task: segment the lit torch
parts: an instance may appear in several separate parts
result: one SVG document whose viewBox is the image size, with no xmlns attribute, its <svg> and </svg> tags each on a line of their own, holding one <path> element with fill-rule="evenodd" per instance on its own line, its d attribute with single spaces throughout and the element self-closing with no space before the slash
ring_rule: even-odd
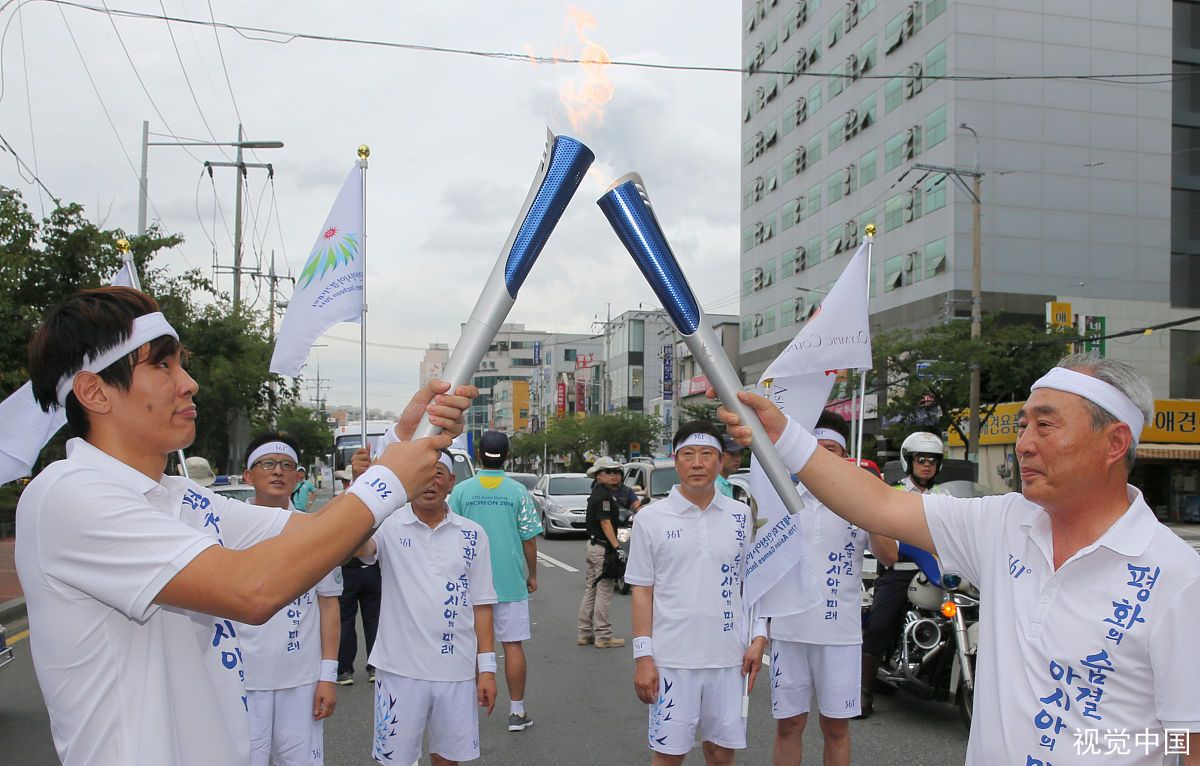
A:
<svg viewBox="0 0 1200 766">
<path fill-rule="evenodd" d="M 548 130 L 546 147 L 541 164 L 519 215 L 441 376 L 454 388 L 469 381 L 515 302 L 518 291 L 594 159 L 592 151 L 580 142 L 567 136 L 556 136 Z M 430 423 L 426 413 L 416 428 L 414 439 L 436 434 L 440 429 Z"/>
<path fill-rule="evenodd" d="M 751 428 L 753 436 L 750 447 L 776 492 L 789 512 L 795 514 L 801 510 L 800 497 L 791 480 L 791 476 L 755 414 L 738 400 L 737 392 L 741 390 L 740 380 L 684 276 L 656 218 L 641 178 L 633 172 L 615 181 L 597 203 L 606 216 L 621 242 L 630 253 L 695 358 L 712 384 L 725 407 L 738 414 L 743 424 Z"/>
</svg>

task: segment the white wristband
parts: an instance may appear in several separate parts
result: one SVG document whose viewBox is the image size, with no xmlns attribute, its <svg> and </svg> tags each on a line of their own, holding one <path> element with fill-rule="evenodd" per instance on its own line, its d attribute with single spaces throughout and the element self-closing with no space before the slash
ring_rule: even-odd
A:
<svg viewBox="0 0 1200 766">
<path fill-rule="evenodd" d="M 776 449 L 789 471 L 793 473 L 798 473 L 802 470 L 819 446 L 815 437 L 809 432 L 789 417 L 787 426 L 775 444 Z"/>
<path fill-rule="evenodd" d="M 322 660 L 321 662 L 319 678 L 318 680 L 322 682 L 336 682 L 338 673 L 338 660 Z"/>
<path fill-rule="evenodd" d="M 393 511 L 407 503 L 407 494 L 403 485 L 391 470 L 382 465 L 374 465 L 369 468 L 351 485 L 348 492 L 356 495 L 367 507 L 375 518 L 374 528 L 378 527 Z"/>
<path fill-rule="evenodd" d="M 492 652 L 477 654 L 477 665 L 479 673 L 489 672 L 494 674 L 497 670 L 497 665 L 496 654 Z"/>
<path fill-rule="evenodd" d="M 635 659 L 653 655 L 653 647 L 651 637 L 647 636 L 635 636 L 632 641 L 633 651 L 633 655 Z"/>
</svg>

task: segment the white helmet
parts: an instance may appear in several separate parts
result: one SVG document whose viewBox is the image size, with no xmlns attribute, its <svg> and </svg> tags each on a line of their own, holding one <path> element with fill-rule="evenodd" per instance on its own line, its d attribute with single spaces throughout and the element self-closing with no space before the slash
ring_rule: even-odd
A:
<svg viewBox="0 0 1200 766">
<path fill-rule="evenodd" d="M 945 452 L 943 443 L 939 437 L 931 433 L 918 431 L 911 434 L 903 442 L 900 449 L 900 456 L 902 468 L 906 475 L 910 473 L 911 465 L 909 456 L 917 453 L 944 456 Z"/>
</svg>

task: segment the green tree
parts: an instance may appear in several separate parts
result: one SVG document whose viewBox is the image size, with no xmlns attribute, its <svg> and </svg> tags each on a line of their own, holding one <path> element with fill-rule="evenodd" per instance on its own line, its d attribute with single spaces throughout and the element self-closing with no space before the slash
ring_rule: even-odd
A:
<svg viewBox="0 0 1200 766">
<path fill-rule="evenodd" d="M 970 365 L 977 362 L 981 369 L 981 424 L 986 423 L 996 404 L 1025 399 L 1029 386 L 1063 356 L 1074 335 L 1061 333 L 1048 334 L 1042 326 L 1031 323 L 1015 323 L 993 316 L 985 319 L 981 338 L 971 339 L 967 322 L 955 322 L 920 330 L 901 328 L 878 335 L 872 340 L 876 365 L 882 368 L 887 380 L 886 401 L 879 406 L 881 418 L 891 424 L 884 428 L 890 442 L 897 443 L 913 430 L 924 429 L 939 433 L 956 432 L 967 443 L 967 421 L 957 419 L 954 413 L 965 412 L 969 404 Z"/>
<path fill-rule="evenodd" d="M 586 420 L 592 439 L 591 448 L 596 451 L 606 450 L 613 457 L 630 455 L 630 444 L 637 443 L 643 454 L 649 452 L 652 445 L 657 444 L 662 430 L 662 424 L 659 418 L 625 409 L 621 409 L 614 412 L 597 415 Z"/>
<path fill-rule="evenodd" d="M 720 424 L 716 414 L 717 410 L 720 406 L 719 402 L 713 401 L 705 400 L 695 404 L 680 404 L 680 422 L 683 423 L 695 421 L 704 421 Z"/>
</svg>

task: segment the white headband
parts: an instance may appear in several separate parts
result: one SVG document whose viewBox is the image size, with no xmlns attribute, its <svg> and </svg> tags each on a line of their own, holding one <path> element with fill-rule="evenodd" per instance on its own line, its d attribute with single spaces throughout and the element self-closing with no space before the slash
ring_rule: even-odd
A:
<svg viewBox="0 0 1200 766">
<path fill-rule="evenodd" d="M 720 440 L 710 434 L 704 433 L 694 433 L 684 439 L 675 449 L 676 453 L 688 446 L 697 447 L 706 447 L 714 449 L 719 452 L 723 452 L 723 446 Z"/>
<path fill-rule="evenodd" d="M 247 469 L 253 467 L 257 461 L 267 455 L 274 454 L 282 454 L 291 458 L 293 462 L 300 463 L 295 450 L 285 443 L 280 441 L 272 441 L 264 444 L 255 449 L 247 458 Z"/>
<path fill-rule="evenodd" d="M 449 455 L 443 452 L 439 454 L 438 462 L 445 466 L 449 471 L 451 475 L 454 475 L 453 463 Z"/>
<path fill-rule="evenodd" d="M 818 440 L 827 440 L 835 442 L 841 446 L 843 450 L 847 450 L 847 444 L 845 438 L 838 432 L 832 429 L 820 428 L 813 428 L 812 435 Z"/>
<path fill-rule="evenodd" d="M 1074 394 L 1088 400 L 1107 412 L 1118 420 L 1129 426 L 1135 444 L 1139 442 L 1144 425 L 1144 415 L 1128 396 L 1112 385 L 1096 377 L 1062 367 L 1055 367 L 1031 386 L 1031 392 L 1038 389 L 1047 388 Z"/>
<path fill-rule="evenodd" d="M 57 386 L 58 404 L 64 407 L 67 397 L 72 391 L 75 378 L 83 372 L 98 373 L 138 349 L 143 345 L 166 335 L 178 340 L 178 336 L 161 312 L 155 312 L 135 318 L 130 336 L 125 341 L 114 346 L 106 352 L 93 356 L 89 356 L 79 371 L 62 377 Z"/>
</svg>

